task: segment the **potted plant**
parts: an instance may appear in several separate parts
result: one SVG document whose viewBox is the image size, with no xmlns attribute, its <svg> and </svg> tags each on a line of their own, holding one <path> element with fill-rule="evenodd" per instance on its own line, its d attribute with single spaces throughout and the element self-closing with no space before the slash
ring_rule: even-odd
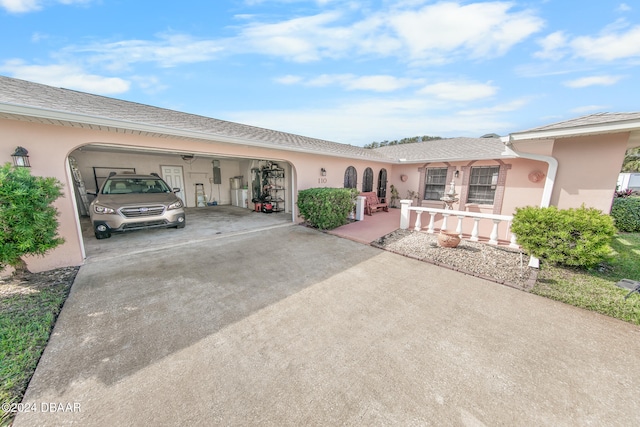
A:
<svg viewBox="0 0 640 427">
<path fill-rule="evenodd" d="M 397 208 L 396 202 L 399 200 L 399 193 L 397 189 L 394 185 L 391 185 L 390 188 L 391 197 L 390 198 L 390 206 L 393 208 Z"/>
</svg>

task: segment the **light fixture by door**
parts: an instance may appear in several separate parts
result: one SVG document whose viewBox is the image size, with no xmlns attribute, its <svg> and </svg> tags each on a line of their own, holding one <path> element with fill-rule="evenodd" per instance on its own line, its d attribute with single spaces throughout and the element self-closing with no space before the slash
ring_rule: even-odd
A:
<svg viewBox="0 0 640 427">
<path fill-rule="evenodd" d="M 321 168 L 321 176 L 326 176 L 326 170 L 323 166 L 323 168 Z"/>
<path fill-rule="evenodd" d="M 11 156 L 16 167 L 30 167 L 28 152 L 24 147 L 18 146 L 14 152 Z"/>
</svg>

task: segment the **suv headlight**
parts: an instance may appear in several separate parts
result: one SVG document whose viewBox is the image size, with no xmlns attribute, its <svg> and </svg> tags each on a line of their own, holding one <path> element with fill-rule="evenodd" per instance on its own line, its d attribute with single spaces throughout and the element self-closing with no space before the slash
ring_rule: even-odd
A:
<svg viewBox="0 0 640 427">
<path fill-rule="evenodd" d="M 171 210 L 178 209 L 183 207 L 183 204 L 181 200 L 177 200 L 168 206 L 167 210 Z"/>
<path fill-rule="evenodd" d="M 98 214 L 114 214 L 116 213 L 114 209 L 97 204 L 95 205 L 94 206 L 94 212 Z"/>
</svg>

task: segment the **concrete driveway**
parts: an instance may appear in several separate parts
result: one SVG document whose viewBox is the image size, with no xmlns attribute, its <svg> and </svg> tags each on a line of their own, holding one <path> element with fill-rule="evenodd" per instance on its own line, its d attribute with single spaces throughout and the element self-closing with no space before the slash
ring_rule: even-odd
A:
<svg viewBox="0 0 640 427">
<path fill-rule="evenodd" d="M 14 426 L 269 425 L 552 425 L 640 425 L 640 363 L 640 328 L 593 313 L 296 225 L 214 239 L 89 263 L 82 267 L 23 402 L 36 410 L 18 415 Z"/>
<path fill-rule="evenodd" d="M 98 262 L 123 255 L 180 246 L 246 232 L 292 224 L 292 218 L 291 213 L 277 213 L 267 214 L 229 205 L 220 205 L 211 207 L 197 208 L 185 208 L 186 220 L 186 227 L 182 229 L 171 229 L 161 228 L 129 231 L 122 233 L 113 233 L 112 238 L 97 240 L 95 236 L 90 219 L 86 217 L 81 218 L 81 224 L 87 262 Z"/>
</svg>

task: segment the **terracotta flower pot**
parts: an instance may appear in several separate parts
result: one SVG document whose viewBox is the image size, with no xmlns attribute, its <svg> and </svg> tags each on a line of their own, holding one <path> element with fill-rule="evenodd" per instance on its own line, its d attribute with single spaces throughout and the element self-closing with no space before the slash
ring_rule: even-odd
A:
<svg viewBox="0 0 640 427">
<path fill-rule="evenodd" d="M 440 231 L 440 232 L 437 236 L 438 244 L 442 247 L 453 248 L 457 247 L 461 240 L 457 233 L 444 231 Z"/>
</svg>

